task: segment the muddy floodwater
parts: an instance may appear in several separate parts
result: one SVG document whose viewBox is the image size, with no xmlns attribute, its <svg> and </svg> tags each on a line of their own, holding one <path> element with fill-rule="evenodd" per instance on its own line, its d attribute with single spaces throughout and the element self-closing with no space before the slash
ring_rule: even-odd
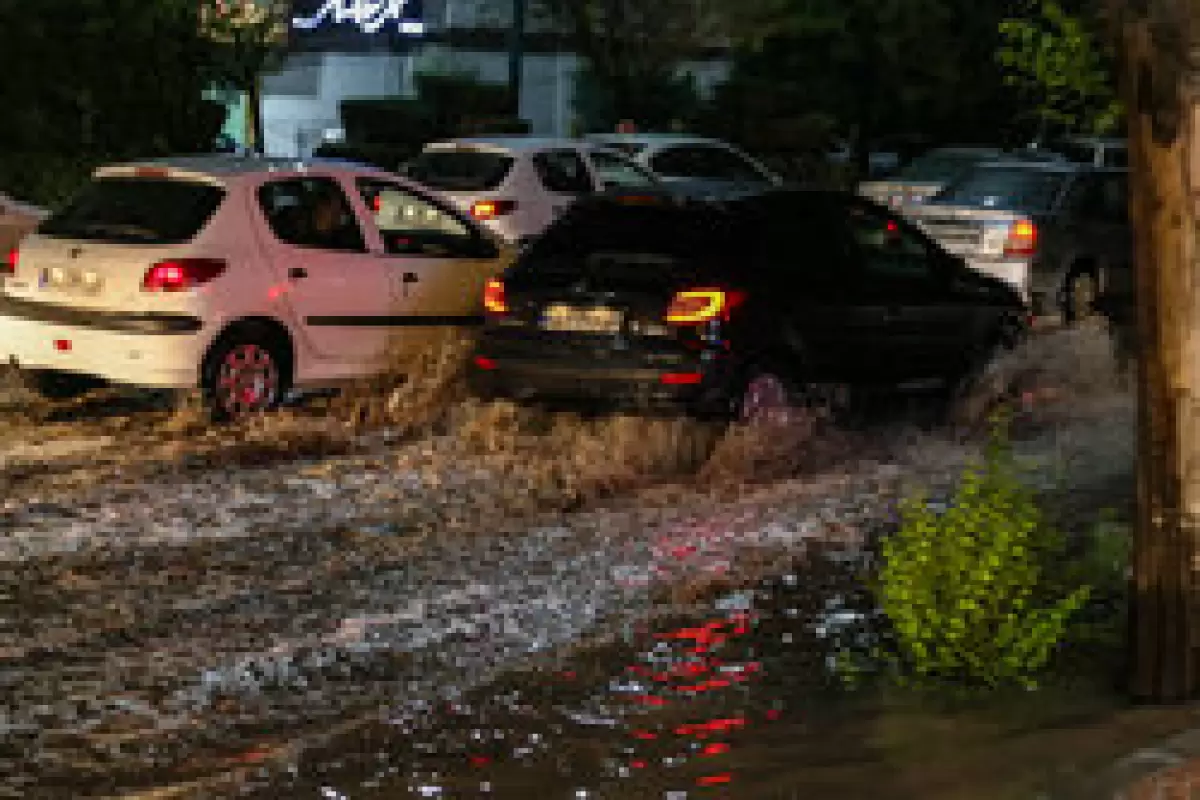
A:
<svg viewBox="0 0 1200 800">
<path fill-rule="evenodd" d="M 827 764 L 853 758 L 859 746 L 829 737 L 821 718 L 840 719 L 855 714 L 856 698 L 846 693 L 827 667 L 839 641 L 854 639 L 861 625 L 855 624 L 852 572 L 822 557 L 789 572 L 714 601 L 710 614 L 664 621 L 632 630 L 612 644 L 583 652 L 555 667 L 511 673 L 492 684 L 436 706 L 425 704 L 399 709 L 303 756 L 244 788 L 243 797 L 439 798 L 682 798 L 694 796 L 764 796 L 756 786 L 799 757 Z"/>
</svg>

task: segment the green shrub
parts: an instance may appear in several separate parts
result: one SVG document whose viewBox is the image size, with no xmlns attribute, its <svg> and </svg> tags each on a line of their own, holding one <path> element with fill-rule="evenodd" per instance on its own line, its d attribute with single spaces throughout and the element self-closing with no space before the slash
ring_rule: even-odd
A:
<svg viewBox="0 0 1200 800">
<path fill-rule="evenodd" d="M 1031 492 L 1022 484 L 1006 436 L 1005 420 L 997 417 L 983 464 L 966 470 L 948 507 L 940 513 L 919 496 L 902 503 L 900 529 L 882 542 L 882 563 L 873 589 L 892 633 L 888 644 L 877 651 L 892 678 L 911 688 L 983 690 L 1014 686 L 1033 689 L 1066 633 L 1069 620 L 1087 601 L 1090 589 L 1086 586 L 1072 588 L 1065 596 L 1051 588 L 1044 572 L 1063 552 L 1063 537 L 1046 524 Z"/>
</svg>

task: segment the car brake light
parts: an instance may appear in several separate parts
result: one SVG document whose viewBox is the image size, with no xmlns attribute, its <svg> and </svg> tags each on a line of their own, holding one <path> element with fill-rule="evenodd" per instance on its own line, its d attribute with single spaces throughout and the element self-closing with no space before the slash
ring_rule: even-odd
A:
<svg viewBox="0 0 1200 800">
<path fill-rule="evenodd" d="M 164 261 L 154 264 L 145 274 L 142 284 L 143 291 L 177 292 L 191 289 L 209 282 L 225 272 L 226 264 L 223 260 L 195 258 Z"/>
<path fill-rule="evenodd" d="M 16 273 L 19 261 L 19 249 L 13 248 L 7 254 L 5 261 L 0 267 L 0 275 L 15 275 Z"/>
<path fill-rule="evenodd" d="M 1035 255 L 1037 248 L 1038 233 L 1036 224 L 1029 220 L 1018 220 L 1009 229 L 1003 252 L 1006 257 L 1025 257 Z"/>
<path fill-rule="evenodd" d="M 470 210 L 471 216 L 478 220 L 490 220 L 513 212 L 517 207 L 517 202 L 509 200 L 481 200 L 473 203 Z"/>
<path fill-rule="evenodd" d="M 504 282 L 498 279 L 489 279 L 485 285 L 483 301 L 486 312 L 493 315 L 505 315 L 508 311 Z"/>
<path fill-rule="evenodd" d="M 719 319 L 728 319 L 731 311 L 743 302 L 745 296 L 740 292 L 729 292 L 718 289 L 695 289 L 677 292 L 668 307 L 665 316 L 666 322 L 674 324 L 697 324 Z"/>
</svg>

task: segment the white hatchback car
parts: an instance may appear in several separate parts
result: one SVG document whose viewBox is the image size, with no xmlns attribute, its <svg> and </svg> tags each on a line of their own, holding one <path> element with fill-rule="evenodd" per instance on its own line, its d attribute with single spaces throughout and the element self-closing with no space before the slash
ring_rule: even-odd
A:
<svg viewBox="0 0 1200 800">
<path fill-rule="evenodd" d="M 783 178 L 737 147 L 721 140 L 704 137 L 669 134 L 644 133 L 640 134 L 591 134 L 584 138 L 593 144 L 621 151 L 662 181 L 694 191 L 751 191 L 783 184 Z"/>
<path fill-rule="evenodd" d="M 216 416 L 228 417 L 273 407 L 294 387 L 323 387 L 379 372 L 391 352 L 424 348 L 440 330 L 481 323 L 483 286 L 505 263 L 507 248 L 468 217 L 410 181 L 369 167 L 313 160 L 304 162 L 230 156 L 201 156 L 103 167 L 71 202 L 44 221 L 7 259 L 7 276 L 0 280 L 0 354 L 16 365 L 34 390 L 61 399 L 103 382 L 157 389 L 202 389 Z"/>
<path fill-rule="evenodd" d="M 563 211 L 581 197 L 611 188 L 657 188 L 662 185 L 651 173 L 618 151 L 579 141 L 516 136 L 489 138 L 464 138 L 432 143 L 404 167 L 406 176 L 442 193 L 446 198 L 507 241 L 521 246 L 542 233 Z"/>
</svg>

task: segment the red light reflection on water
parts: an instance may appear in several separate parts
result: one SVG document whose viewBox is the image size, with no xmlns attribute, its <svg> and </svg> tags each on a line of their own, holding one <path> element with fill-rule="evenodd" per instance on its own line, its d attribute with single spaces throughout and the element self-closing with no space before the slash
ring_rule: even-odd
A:
<svg viewBox="0 0 1200 800">
<path fill-rule="evenodd" d="M 733 777 L 731 773 L 722 773 L 716 775 L 704 776 L 697 779 L 696 783 L 700 786 L 709 786 L 732 783 Z"/>
</svg>

